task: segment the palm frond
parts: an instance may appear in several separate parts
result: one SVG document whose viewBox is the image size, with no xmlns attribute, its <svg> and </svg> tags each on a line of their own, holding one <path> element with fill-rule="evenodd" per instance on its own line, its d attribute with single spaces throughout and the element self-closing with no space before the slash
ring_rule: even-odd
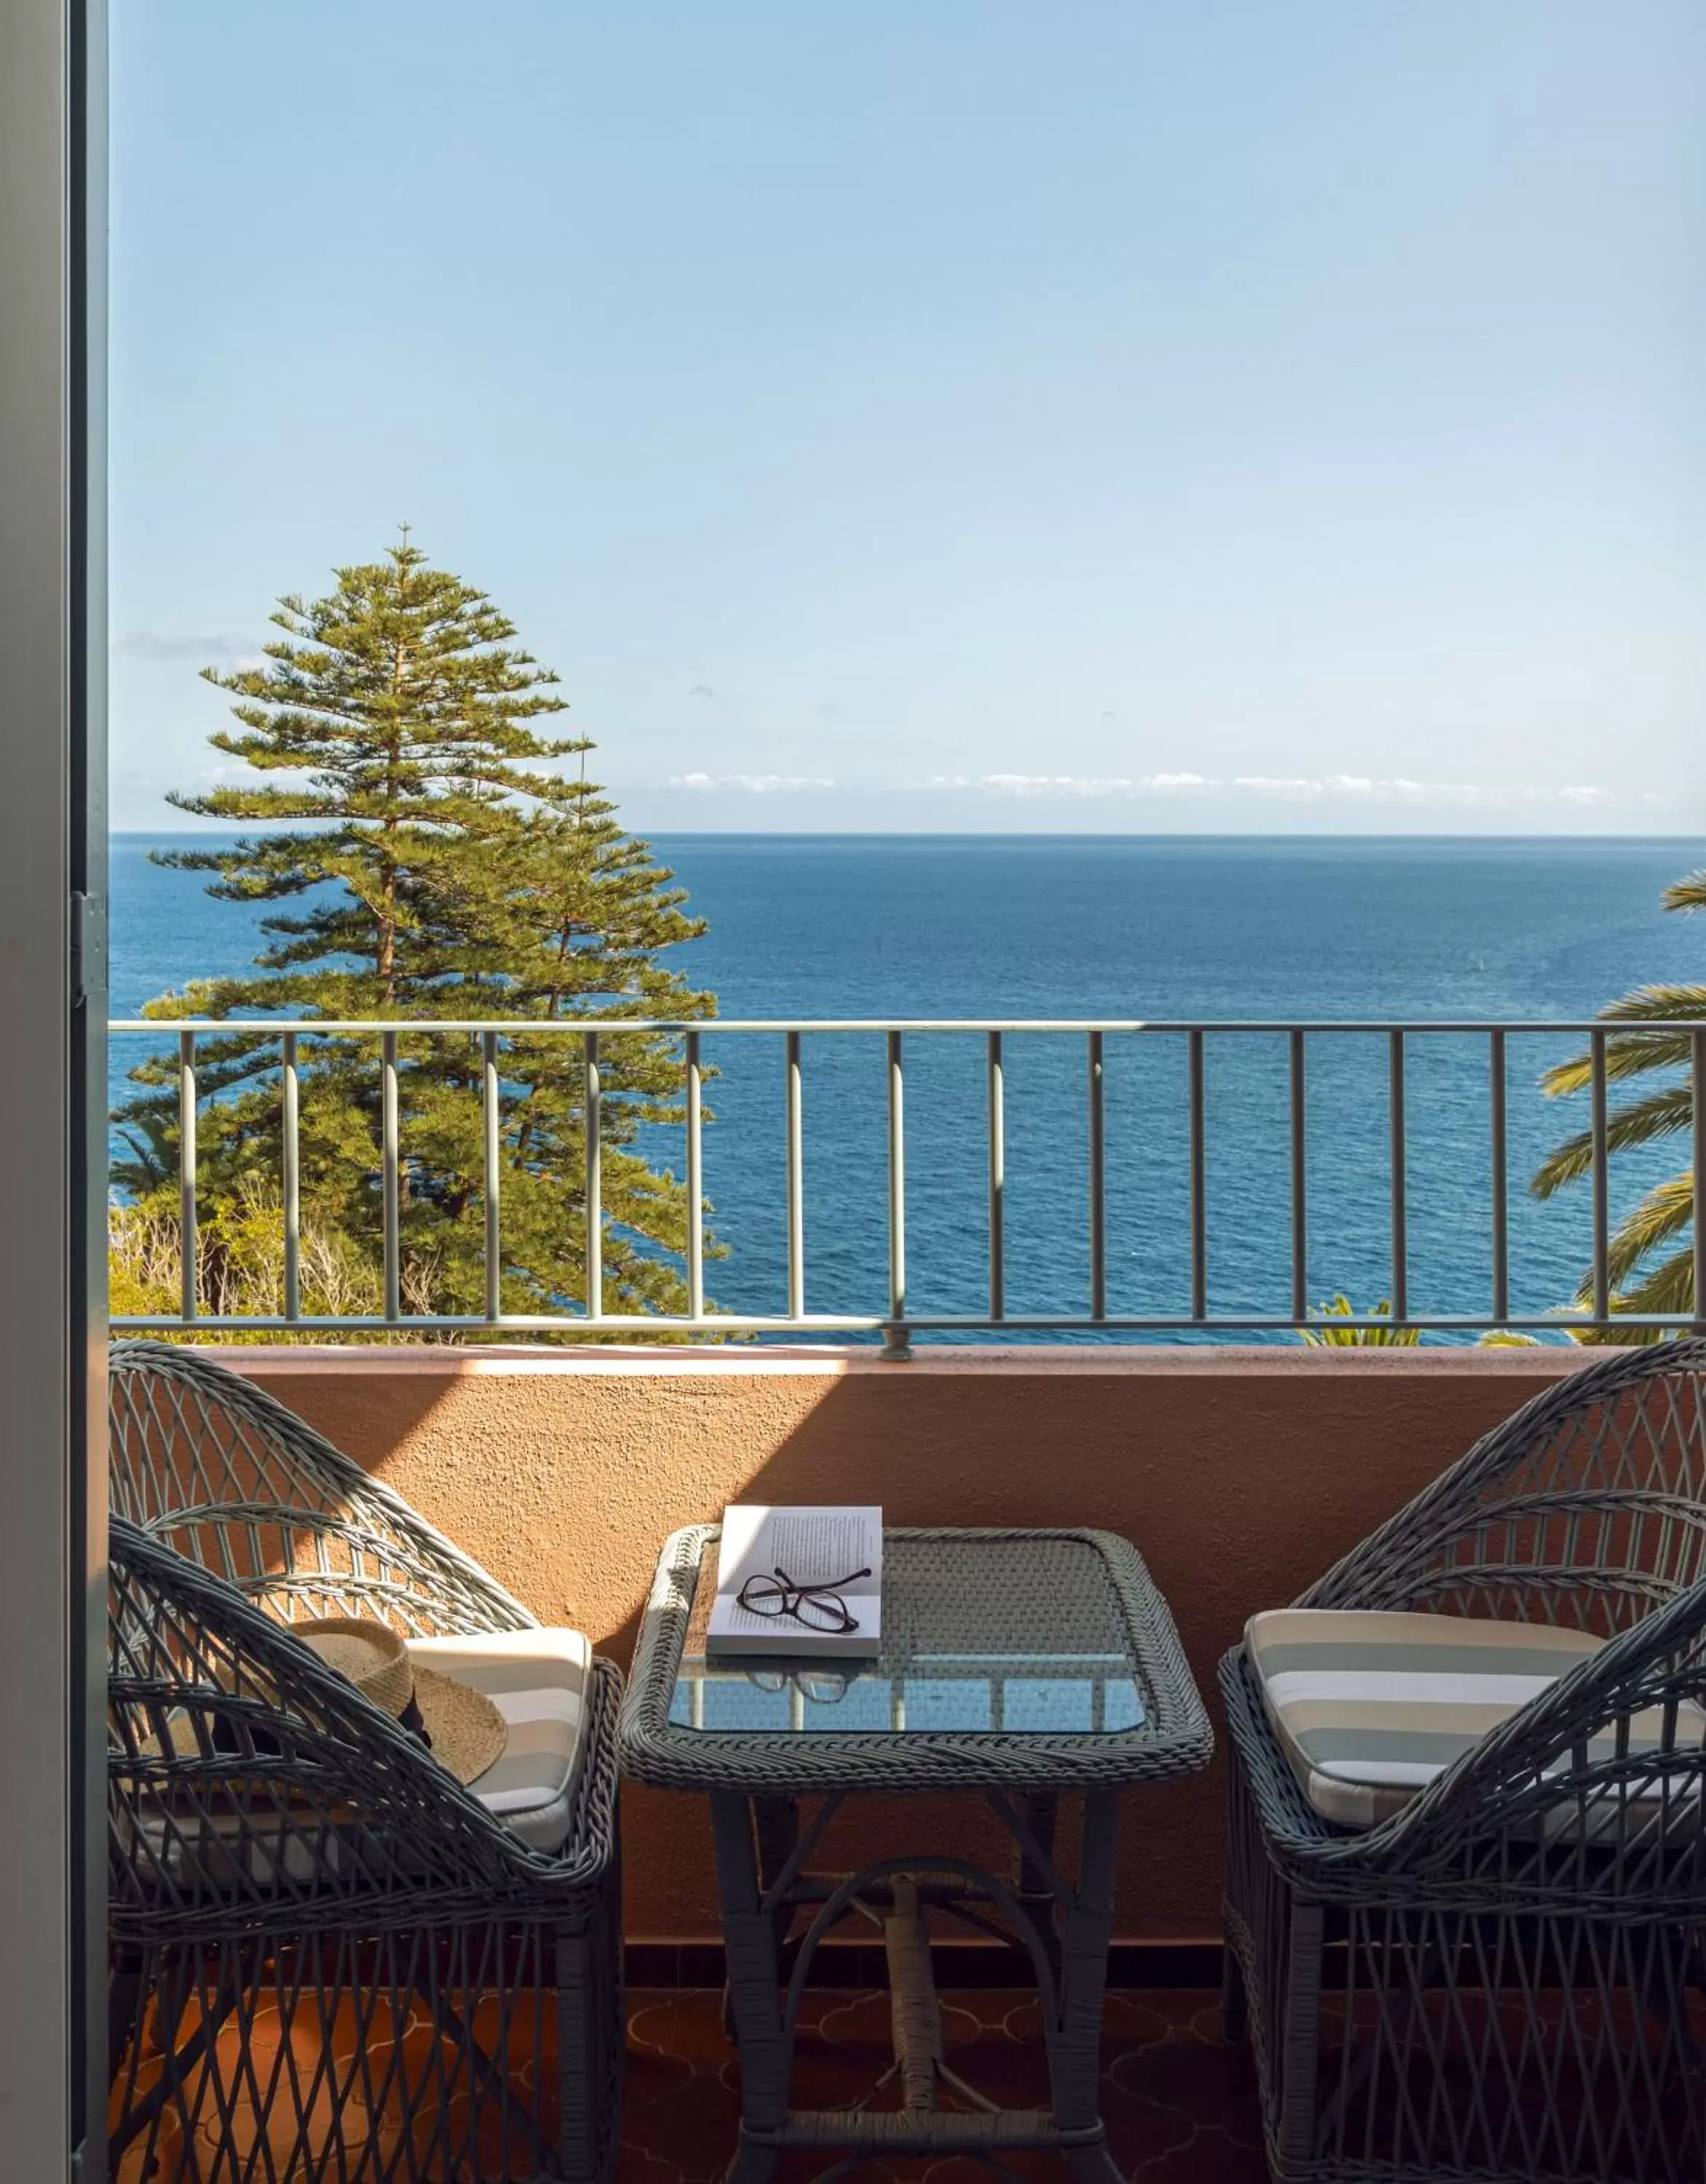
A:
<svg viewBox="0 0 1706 2184">
<path fill-rule="evenodd" d="M 1664 1089 L 1608 1115 L 1606 1137 L 1608 1153 L 1620 1151 L 1687 1131 L 1692 1125 L 1693 1106 L 1692 1084 L 1687 1083 Z M 1564 1140 L 1546 1157 L 1528 1186 L 1533 1196 L 1548 1199 L 1561 1188 L 1590 1173 L 1592 1162 L 1592 1131 L 1582 1131 Z"/>
<path fill-rule="evenodd" d="M 131 1117 L 129 1127 L 119 1130 L 118 1136 L 132 1157 L 111 1161 L 108 1178 L 110 1185 L 140 1199 L 174 1181 L 177 1172 L 175 1127 L 164 1117 L 136 1112 Z"/>
<path fill-rule="evenodd" d="M 1697 870 L 1666 888 L 1661 898 L 1664 908 L 1687 912 L 1706 907 L 1706 870 Z"/>
<path fill-rule="evenodd" d="M 1654 985 L 1639 988 L 1603 1007 L 1598 1017 L 1607 1023 L 1659 1025 L 1706 1020 L 1706 987 L 1687 985 Z M 1691 1040 L 1687 1034 L 1654 1029 L 1611 1033 L 1605 1042 L 1607 1080 L 1619 1081 L 1661 1067 L 1687 1066 L 1692 1056 Z M 1580 1054 L 1543 1071 L 1540 1083 L 1548 1096 L 1564 1096 L 1587 1088 L 1592 1078 L 1591 1054 Z"/>
<path fill-rule="evenodd" d="M 1570 1339 L 1579 1346 L 1591 1348 L 1652 1346 L 1673 1338 L 1666 1329 L 1648 1327 L 1610 1325 L 1591 1328 L 1573 1327 L 1570 1330 Z M 1614 1303 L 1614 1311 L 1634 1308 Z"/>
<path fill-rule="evenodd" d="M 1653 983 L 1642 986 L 1605 1005 L 1598 1014 L 1606 1022 L 1686 1021 L 1706 1018 L 1706 986 L 1697 984 Z"/>
<path fill-rule="evenodd" d="M 1706 987 L 1697 983 L 1653 983 L 1639 987 L 1601 1008 L 1598 1022 L 1614 1028 L 1597 1040 L 1607 1081 L 1622 1082 L 1668 1070 L 1687 1072 L 1607 1116 L 1605 1146 L 1608 1154 L 1647 1145 L 1692 1129 L 1698 1095 L 1706 1100 L 1702 1069 L 1695 1068 L 1695 1035 L 1677 1027 L 1706 1022 Z M 1690 1168 L 1655 1185 L 1621 1223 L 1609 1243 L 1605 1267 L 1614 1315 L 1693 1312 L 1697 1308 L 1693 1265 L 1700 1239 L 1642 1272 L 1652 1255 L 1692 1226 L 1694 1175 Z M 1553 1150 L 1531 1180 L 1531 1193 L 1542 1201 L 1593 1171 L 1595 1148 L 1592 1130 L 1579 1132 Z M 1549 1097 L 1576 1095 L 1593 1084 L 1593 1056 L 1591 1049 L 1543 1072 L 1540 1083 Z M 1673 883 L 1662 895 L 1665 910 L 1688 912 L 1706 908 L 1706 868 L 1698 868 Z M 1642 1342 L 1660 1339 L 1661 1330 L 1573 1330 L 1573 1340 Z M 1577 1291 L 1577 1305 L 1592 1307 L 1596 1284 L 1591 1269 Z"/>
<path fill-rule="evenodd" d="M 1632 1312 L 1664 1314 L 1692 1313 L 1695 1307 L 1692 1253 L 1691 1249 L 1672 1254 L 1620 1296 L 1616 1309 Z"/>
<path fill-rule="evenodd" d="M 1608 1247 L 1608 1273 L 1613 1286 L 1620 1290 L 1652 1251 L 1672 1240 L 1689 1227 L 1692 1220 L 1693 1178 L 1692 1168 L 1655 1186 L 1618 1228 Z"/>
<path fill-rule="evenodd" d="M 1420 1346 L 1420 1330 L 1412 1327 L 1348 1327 L 1331 1323 L 1358 1318 L 1389 1318 L 1392 1309 L 1390 1298 L 1382 1298 L 1368 1314 L 1360 1314 L 1345 1293 L 1338 1293 L 1326 1304 L 1312 1307 L 1310 1318 L 1320 1324 L 1298 1329 L 1299 1339 L 1309 1346 Z"/>
<path fill-rule="evenodd" d="M 1673 1254 L 1629 1290 L 1614 1294 L 1610 1302 L 1614 1320 L 1622 1315 L 1664 1315 L 1692 1313 L 1695 1308 L 1692 1248 Z M 1672 1330 L 1648 1328 L 1620 1328 L 1614 1325 L 1609 1328 L 1570 1330 L 1572 1340 L 1583 1346 L 1648 1346 L 1674 1339 Z M 1592 1303 L 1591 1282 L 1578 1291 L 1577 1303 L 1586 1307 Z"/>
</svg>

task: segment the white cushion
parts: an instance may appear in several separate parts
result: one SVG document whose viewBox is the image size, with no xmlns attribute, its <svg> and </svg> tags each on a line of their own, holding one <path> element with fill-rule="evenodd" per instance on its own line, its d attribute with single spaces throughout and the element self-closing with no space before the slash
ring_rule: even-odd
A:
<svg viewBox="0 0 1706 2184">
<path fill-rule="evenodd" d="M 1597 1635 L 1549 1625 L 1418 1613 L 1289 1609 L 1259 1614 L 1247 1625 L 1246 1643 L 1274 1732 L 1310 1805 L 1325 1819 L 1346 1828 L 1365 1829 L 1393 1814 L 1492 1730 L 1603 1646 Z M 1630 1750 L 1655 1749 L 1664 1740 L 1663 1709 L 1654 1708 L 1630 1722 Z M 1675 1743 L 1698 1745 L 1706 1731 L 1706 1715 L 1685 1704 L 1676 1726 Z M 1614 1728 L 1589 1743 L 1590 1759 L 1611 1760 L 1617 1749 Z M 1601 1825 L 1614 1825 L 1619 1799 L 1609 1790 Z M 1575 1825 L 1574 1809 L 1554 1816 L 1553 1825 Z"/>
<path fill-rule="evenodd" d="M 547 1852 L 559 1850 L 566 1835 L 580 1771 L 593 1652 L 587 1637 L 570 1629 L 547 1628 L 407 1641 L 409 1654 L 424 1666 L 466 1682 L 489 1695 L 503 1715 L 508 1734 L 504 1753 L 468 1787 L 531 1847 Z"/>
</svg>

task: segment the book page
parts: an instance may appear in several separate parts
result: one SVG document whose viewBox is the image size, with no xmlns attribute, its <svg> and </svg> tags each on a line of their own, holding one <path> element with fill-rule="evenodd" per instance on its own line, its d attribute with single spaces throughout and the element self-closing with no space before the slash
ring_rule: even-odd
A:
<svg viewBox="0 0 1706 2184">
<path fill-rule="evenodd" d="M 749 1641 L 767 1650 L 781 1646 L 795 1651 L 819 1651 L 854 1641 L 862 1651 L 873 1646 L 881 1630 L 881 1511 L 874 1506 L 783 1507 L 731 1504 L 725 1515 L 709 1635 L 724 1641 Z M 775 1577 L 781 1572 L 796 1586 L 833 1586 L 860 1627 L 856 1634 L 816 1633 L 794 1618 L 759 1615 L 740 1607 L 737 1595 L 750 1579 Z"/>
</svg>

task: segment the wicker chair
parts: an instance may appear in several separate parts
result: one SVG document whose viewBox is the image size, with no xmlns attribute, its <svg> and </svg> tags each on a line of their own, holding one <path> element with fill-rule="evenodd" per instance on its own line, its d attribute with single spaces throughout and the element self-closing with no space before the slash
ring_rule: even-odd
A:
<svg viewBox="0 0 1706 2184">
<path fill-rule="evenodd" d="M 509 2177 L 603 2181 L 614 2166 L 622 2047 L 614 1729 L 620 1672 L 594 1661 L 564 1836 L 552 1851 L 533 1847 L 293 1635 L 290 1621 L 326 1613 L 380 1616 L 411 1638 L 528 1630 L 537 1620 L 406 1505 L 250 1384 L 186 1348 L 133 1342 L 113 1351 L 108 1759 L 112 2036 L 111 2174 L 165 2184 L 326 2176 L 375 2184 L 436 2184 Z"/>
<path fill-rule="evenodd" d="M 1221 1664 L 1233 1758 L 1227 1905 L 1229 2031 L 1250 2036 L 1260 2079 L 1270 2160 L 1279 2179 L 1700 2179 L 1706 2158 L 1706 2017 L 1700 1998 L 1706 1940 L 1706 1769 L 1699 1708 L 1706 1695 L 1706 1340 L 1622 1351 L 1537 1396 L 1319 1582 L 1299 1607 L 1415 1610 L 1543 1622 L 1584 1630 L 1609 1642 L 1490 1734 L 1394 1815 L 1359 1834 L 1331 1825 L 1309 1803 L 1272 1731 L 1244 1648 Z M 1631 1750 L 1631 1722 L 1651 1710 L 1642 1733 L 1658 1747 Z"/>
</svg>

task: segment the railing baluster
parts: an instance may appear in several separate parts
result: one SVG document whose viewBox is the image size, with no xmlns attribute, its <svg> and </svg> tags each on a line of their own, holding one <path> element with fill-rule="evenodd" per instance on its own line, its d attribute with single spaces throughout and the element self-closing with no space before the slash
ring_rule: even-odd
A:
<svg viewBox="0 0 1706 2184">
<path fill-rule="evenodd" d="M 787 1310 L 708 1316 L 701 1027 L 660 1019 L 648 1028 L 684 1042 L 686 1131 L 686 1310 L 655 1313 L 607 1304 L 602 1178 L 602 1034 L 631 1035 L 640 1022 L 578 1020 L 529 1028 L 581 1042 L 586 1072 L 586 1299 L 553 1299 L 538 1312 L 504 1312 L 502 1213 L 504 1044 L 516 1028 L 499 1021 L 278 1020 L 238 1028 L 260 1042 L 279 1037 L 283 1297 L 272 1316 L 224 1310 L 231 1294 L 209 1262 L 210 1295 L 202 1293 L 198 1223 L 199 1040 L 231 1036 L 231 1025 L 195 1018 L 177 1025 L 180 1297 L 161 1312 L 117 1316 L 119 1327 L 280 1327 L 592 1329 L 603 1334 L 659 1326 L 785 1333 L 809 1326 L 883 1338 L 885 1357 L 905 1357 L 918 1331 L 970 1335 L 981 1329 L 1139 1336 L 1211 1330 L 1274 1335 L 1310 1321 L 1309 1078 L 1309 1042 L 1340 1036 L 1385 1040 L 1388 1055 L 1392 1318 L 1387 1324 L 1464 1338 L 1499 1328 L 1556 1329 L 1558 1320 L 1523 1308 L 1512 1244 L 1510 1162 L 1523 1156 L 1511 1136 L 1511 1038 L 1566 1034 L 1587 1044 L 1592 1265 L 1582 1279 L 1575 1326 L 1706 1333 L 1706 1021 L 1683 1020 L 1688 1082 L 1701 1090 L 1691 1119 L 1690 1262 L 1694 1293 L 1672 1312 L 1617 1312 L 1611 1177 L 1610 1023 L 1495 1020 L 1248 1022 L 719 1020 L 713 1030 L 786 1039 L 788 1241 Z M 1086 1039 L 1090 1289 L 1088 1306 L 1014 1315 L 1006 1295 L 1005 1039 L 1024 1029 Z M 1285 1040 L 1289 1060 L 1290 1304 L 1250 1314 L 1211 1312 L 1208 1279 L 1206 1040 L 1210 1031 Z M 988 1300 L 986 1311 L 913 1315 L 907 1283 L 903 1046 L 912 1033 L 979 1036 L 986 1048 Z M 882 1034 L 887 1045 L 887 1298 L 851 1311 L 839 1297 L 807 1306 L 803 1205 L 803 1045 L 807 1033 Z M 1110 1295 L 1106 1039 L 1118 1032 L 1161 1032 L 1187 1042 L 1189 1304 L 1175 1313 L 1119 1312 Z M 1491 1293 L 1470 1310 L 1413 1312 L 1408 1287 L 1408 1042 L 1423 1034 L 1486 1041 Z M 401 1141 L 400 1043 L 404 1035 L 459 1036 L 479 1050 L 485 1190 L 485 1308 L 442 1313 L 413 1310 L 403 1284 L 403 1217 L 409 1205 Z M 382 1306 L 354 1313 L 321 1313 L 303 1260 L 303 1039 L 381 1040 Z M 110 1024 L 120 1033 L 159 1039 L 156 1021 Z M 1331 1103 L 1320 1111 L 1324 1128 L 1337 1121 Z"/>
<path fill-rule="evenodd" d="M 891 1028 L 886 1034 L 888 1123 L 887 1138 L 888 1240 L 889 1244 L 889 1311 L 883 1354 L 892 1359 L 910 1357 L 909 1329 L 906 1326 L 905 1191 L 903 1050 L 901 1032 Z"/>
<path fill-rule="evenodd" d="M 1706 1329 L 1706 1031 L 1697 1030 L 1692 1034 L 1693 1317 L 1696 1329 Z"/>
<path fill-rule="evenodd" d="M 1289 1036 L 1292 1264 L 1292 1301 L 1293 1321 L 1302 1325 L 1309 1316 L 1307 1157 L 1306 1126 L 1306 1057 L 1304 1033 L 1294 1028 Z"/>
<path fill-rule="evenodd" d="M 601 1109 L 602 1093 L 598 1033 L 590 1031 L 583 1034 L 585 1084 L 586 1316 L 593 1321 L 603 1316 L 603 1302 Z"/>
<path fill-rule="evenodd" d="M 1507 1064 L 1505 1033 L 1497 1030 L 1490 1034 L 1489 1072 L 1492 1193 L 1492 1317 L 1501 1323 L 1509 1315 L 1509 1245 L 1507 1117 Z"/>
<path fill-rule="evenodd" d="M 690 1318 L 697 1320 L 704 1315 L 702 1075 L 700 1034 L 690 1029 L 685 1038 L 686 1123 L 687 1271 Z"/>
<path fill-rule="evenodd" d="M 803 1106 L 800 1035 L 796 1029 L 786 1034 L 787 1194 L 787 1256 L 788 1316 L 797 1320 L 804 1314 L 804 1233 Z"/>
<path fill-rule="evenodd" d="M 482 1035 L 482 1087 L 484 1157 L 484 1252 L 486 1319 L 496 1322 L 501 1314 L 500 1164 L 501 1137 L 501 1110 L 497 1034 L 489 1030 Z"/>
<path fill-rule="evenodd" d="M 1389 1106 L 1391 1187 L 1391 1318 L 1395 1323 L 1405 1321 L 1408 1317 L 1407 1170 L 1405 1095 L 1405 1053 L 1403 1032 L 1395 1030 L 1389 1034 Z"/>
<path fill-rule="evenodd" d="M 300 1317 L 300 1182 L 299 1091 L 297 1034 L 286 1033 L 281 1042 L 283 1223 L 284 1226 L 284 1312 L 286 1321 L 294 1322 Z"/>
<path fill-rule="evenodd" d="M 1605 1031 L 1597 1028 L 1590 1033 L 1592 1217 L 1592 1309 L 1595 1318 L 1603 1322 L 1610 1318 L 1609 1184 L 1607 1132 L 1608 1117 Z"/>
<path fill-rule="evenodd" d="M 393 1324 L 400 1318 L 400 1156 L 397 1033 L 387 1030 L 382 1036 L 382 1159 L 384 1316 L 386 1322 Z"/>
<path fill-rule="evenodd" d="M 1206 1178 L 1204 1039 L 1201 1028 L 1192 1028 L 1187 1034 L 1190 1120 L 1190 1188 L 1191 1317 L 1198 1322 L 1206 1318 Z"/>
<path fill-rule="evenodd" d="M 1004 1286 L 1004 1068 L 1002 1033 L 994 1030 L 987 1034 L 987 1056 L 989 1304 L 991 1319 L 1000 1320 L 1005 1314 Z"/>
<path fill-rule="evenodd" d="M 1104 1320 L 1107 1313 L 1104 1063 L 1103 1035 L 1098 1029 L 1087 1034 L 1087 1089 L 1088 1101 L 1091 1314 L 1092 1320 Z"/>
<path fill-rule="evenodd" d="M 180 1207 L 181 1247 L 181 1314 L 185 1322 L 197 1318 L 198 1244 L 197 1218 L 197 1078 L 194 1033 L 181 1033 L 179 1040 Z"/>
</svg>

